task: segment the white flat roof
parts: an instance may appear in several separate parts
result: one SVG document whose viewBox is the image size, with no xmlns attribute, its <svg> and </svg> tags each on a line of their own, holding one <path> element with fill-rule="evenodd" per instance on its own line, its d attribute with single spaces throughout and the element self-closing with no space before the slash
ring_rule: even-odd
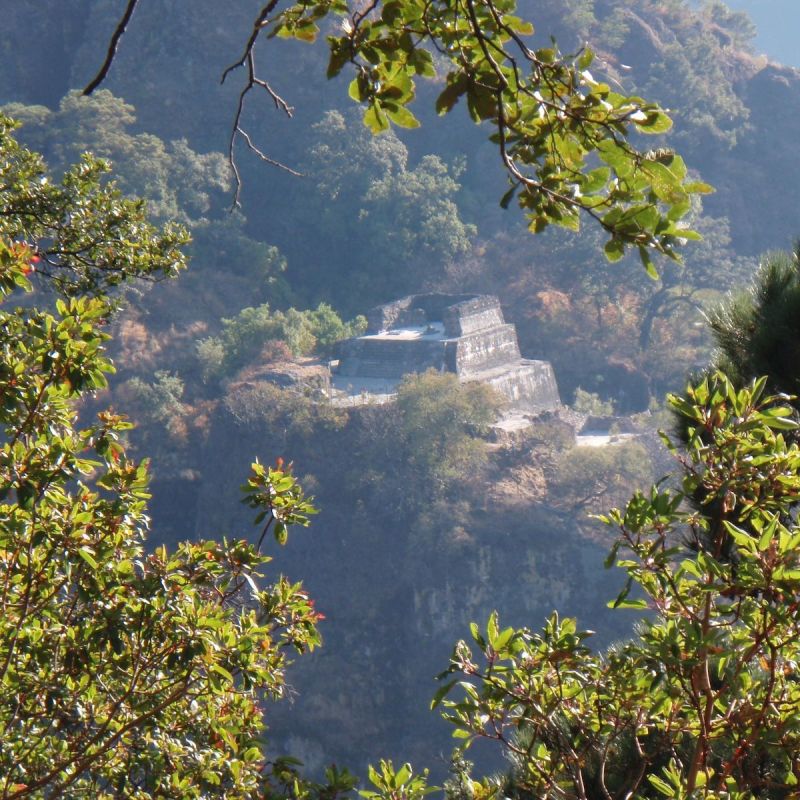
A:
<svg viewBox="0 0 800 800">
<path fill-rule="evenodd" d="M 452 338 L 445 335 L 445 328 L 443 322 L 433 322 L 423 326 L 412 326 L 382 331 L 376 334 L 367 334 L 360 338 L 375 340 L 395 341 L 400 340 L 410 341 L 423 339 L 433 341 L 443 341 Z"/>
</svg>

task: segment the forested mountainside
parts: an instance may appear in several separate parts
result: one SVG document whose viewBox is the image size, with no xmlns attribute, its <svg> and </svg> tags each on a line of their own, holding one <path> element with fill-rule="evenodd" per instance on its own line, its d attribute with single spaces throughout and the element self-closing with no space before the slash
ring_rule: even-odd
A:
<svg viewBox="0 0 800 800">
<path fill-rule="evenodd" d="M 267 167 L 244 150 L 238 155 L 247 173 L 241 214 L 231 217 L 224 159 L 236 90 L 236 73 L 220 87 L 220 71 L 238 55 L 237 23 L 246 24 L 248 4 L 231 4 L 217 25 L 213 5 L 181 18 L 181 6 L 166 5 L 136 20 L 107 85 L 118 99 L 102 94 L 90 100 L 62 99 L 58 79 L 80 87 L 95 66 L 93 44 L 113 18 L 111 10 L 83 3 L 84 22 L 70 35 L 76 16 L 64 21 L 64 36 L 72 45 L 61 58 L 55 45 L 29 64 L 22 53 L 4 74 L 3 100 L 51 108 L 11 109 L 28 122 L 24 136 L 47 154 L 56 169 L 86 146 L 114 159 L 124 187 L 150 196 L 158 213 L 195 221 L 194 272 L 182 278 L 181 292 L 192 290 L 199 302 L 172 301 L 172 289 L 157 301 L 170 306 L 169 323 L 207 325 L 212 332 L 242 308 L 265 303 L 306 308 L 326 302 L 349 318 L 372 305 L 423 288 L 464 286 L 498 292 L 519 329 L 524 352 L 552 359 L 567 397 L 579 386 L 607 395 L 599 377 L 621 359 L 638 371 L 643 393 L 658 397 L 678 380 L 688 364 L 700 362 L 696 309 L 705 293 L 743 283 L 761 251 L 790 244 L 796 231 L 789 213 L 796 199 L 797 155 L 792 147 L 796 74 L 748 51 L 752 30 L 739 15 L 695 14 L 683 3 L 577 3 L 535 3 L 540 37 L 554 31 L 565 51 L 590 38 L 611 78 L 674 109 L 676 124 L 669 140 L 718 192 L 706 198 L 699 223 L 707 242 L 687 251 L 685 271 L 668 270 L 661 285 L 645 279 L 632 259 L 608 268 L 590 232 L 580 237 L 558 232 L 536 240 L 521 235 L 520 220 L 488 199 L 502 195 L 504 182 L 493 148 L 462 112 L 457 135 L 433 119 L 429 95 L 415 102 L 424 125 L 399 140 L 392 134 L 374 139 L 351 123 L 356 114 L 341 81 L 325 82 L 322 53 L 311 47 L 272 41 L 264 54 L 266 68 L 296 110 L 291 121 L 266 104 L 250 102 L 251 131 L 270 155 L 307 174 L 300 180 Z M 58 21 L 58 5 L 30 10 L 10 4 L 21 26 L 36 26 L 36 13 Z M 46 67 L 51 77 L 27 88 L 30 77 Z M 171 14 L 182 22 L 165 28 L 153 20 Z"/>
<path fill-rule="evenodd" d="M 110 390 L 94 401 L 132 415 L 139 427 L 129 435 L 135 452 L 153 456 L 153 536 L 168 541 L 247 530 L 251 514 L 236 505 L 248 460 L 289 461 L 323 512 L 277 562 L 292 578 L 303 578 L 324 614 L 325 647 L 291 674 L 294 702 L 270 712 L 272 740 L 316 769 L 333 760 L 359 767 L 382 756 L 412 758 L 445 772 L 446 726 L 427 712 L 435 675 L 469 622 L 501 608 L 505 624 L 538 624 L 553 609 L 579 616 L 606 644 L 630 631 L 604 608 L 619 589 L 619 578 L 598 568 L 609 536 L 586 517 L 619 502 L 664 468 L 651 434 L 615 448 L 575 448 L 573 424 L 588 413 L 638 415 L 637 425 L 652 430 L 645 417 L 711 354 L 702 309 L 750 280 L 763 250 L 789 246 L 798 232 L 795 209 L 800 208 L 800 74 L 753 51 L 754 29 L 747 17 L 713 1 L 695 10 L 687 0 L 539 0 L 520 3 L 520 14 L 535 19 L 540 44 L 552 34 L 566 53 L 590 41 L 598 56 L 592 72 L 670 108 L 675 126 L 653 146 L 680 150 L 691 170 L 717 190 L 692 209 L 693 224 L 705 239 L 685 248 L 683 266 L 666 261 L 653 281 L 634 257 L 608 263 L 599 232 L 555 230 L 531 237 L 516 212 L 498 206 L 505 187 L 495 148 L 464 111 L 441 125 L 433 109 L 434 88 L 421 88 L 414 108 L 423 126 L 374 136 L 361 125 L 342 78 L 327 82 L 325 48 L 270 40 L 260 53 L 267 74 L 295 109 L 290 120 L 262 97 L 247 101 L 246 128 L 268 155 L 302 173 L 300 178 L 268 165 L 240 146 L 236 154 L 243 181 L 240 209 L 230 212 L 234 188 L 226 154 L 240 84 L 236 72 L 221 86 L 222 71 L 239 57 L 257 2 L 152 0 L 137 11 L 104 87 L 88 99 L 77 94 L 95 72 L 119 9 L 100 0 L 5 0 L 0 97 L 5 112 L 23 123 L 18 135 L 59 173 L 86 149 L 111 160 L 122 191 L 145 197 L 156 220 L 177 220 L 191 231 L 191 268 L 177 280 L 128 292 L 126 309 L 113 324 L 118 372 Z M 303 376 L 287 389 L 276 384 L 273 373 L 334 355 L 335 342 L 363 330 L 363 314 L 373 305 L 423 290 L 495 293 L 517 330 L 523 355 L 552 361 L 563 399 L 582 414 L 552 414 L 515 437 L 491 433 L 480 404 L 446 379 L 429 375 L 408 383 L 397 404 L 340 409 L 321 403 Z M 36 48 L 19 48 L 20 31 L 36 32 Z"/>
</svg>

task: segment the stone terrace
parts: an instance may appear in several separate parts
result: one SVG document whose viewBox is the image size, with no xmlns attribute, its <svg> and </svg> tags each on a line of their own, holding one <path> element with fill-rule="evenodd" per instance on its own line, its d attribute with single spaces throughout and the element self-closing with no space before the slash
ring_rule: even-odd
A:
<svg viewBox="0 0 800 800">
<path fill-rule="evenodd" d="M 561 402 L 550 362 L 529 360 L 521 358 L 514 326 L 505 322 L 498 298 L 488 295 L 431 293 L 414 295 L 374 308 L 367 314 L 368 328 L 365 335 L 341 343 L 339 363 L 333 377 L 333 387 L 351 398 L 389 399 L 404 375 L 431 370 L 456 373 L 462 382 L 479 381 L 491 384 L 508 398 L 513 410 L 536 413 L 557 408 Z"/>
</svg>

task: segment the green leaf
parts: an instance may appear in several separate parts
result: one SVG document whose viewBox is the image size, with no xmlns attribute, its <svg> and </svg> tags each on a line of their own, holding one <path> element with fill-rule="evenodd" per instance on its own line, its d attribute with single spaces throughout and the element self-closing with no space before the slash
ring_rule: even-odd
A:
<svg viewBox="0 0 800 800">
<path fill-rule="evenodd" d="M 488 642 L 493 648 L 499 632 L 498 617 L 497 612 L 493 611 L 488 618 L 486 631 Z"/>
<path fill-rule="evenodd" d="M 442 686 L 435 693 L 430 705 L 431 710 L 435 709 L 458 681 L 457 679 L 453 679 Z"/>
<path fill-rule="evenodd" d="M 798 422 L 790 419 L 782 418 L 776 418 L 770 419 L 766 423 L 770 429 L 779 430 L 796 430 L 798 427 Z"/>
<path fill-rule="evenodd" d="M 609 167 L 601 167 L 593 170 L 586 175 L 581 187 L 582 194 L 592 194 L 598 192 L 604 188 L 608 182 L 611 176 L 611 171 Z"/>
<path fill-rule="evenodd" d="M 604 245 L 604 251 L 608 261 L 613 263 L 619 261 L 624 255 L 625 248 L 623 243 L 620 239 L 612 238 Z"/>
<path fill-rule="evenodd" d="M 349 52 L 346 44 L 339 40 L 332 37 L 329 38 L 330 48 L 330 56 L 326 74 L 327 79 L 331 79 L 337 76 L 349 59 Z"/>
<path fill-rule="evenodd" d="M 529 22 L 518 17 L 510 15 L 504 15 L 503 19 L 504 23 L 508 28 L 521 36 L 532 36 L 534 33 L 534 26 Z"/>
<path fill-rule="evenodd" d="M 369 94 L 366 88 L 366 82 L 362 77 L 360 73 L 351 81 L 348 87 L 348 94 L 350 98 L 358 102 L 362 102 L 368 99 Z"/>
<path fill-rule="evenodd" d="M 666 215 L 667 221 L 676 222 L 684 217 L 691 209 L 691 203 L 687 195 L 686 199 L 682 199 L 672 204 L 667 211 Z M 685 186 L 683 191 L 686 191 Z M 678 235 L 681 235 L 679 231 Z"/>
<path fill-rule="evenodd" d="M 449 112 L 453 108 L 460 98 L 466 91 L 468 85 L 466 77 L 460 74 L 448 76 L 448 82 L 446 87 L 439 95 L 436 101 L 435 106 L 436 110 L 439 115 L 443 115 Z"/>
<path fill-rule="evenodd" d="M 277 543 L 282 546 L 285 545 L 288 539 L 288 532 L 286 524 L 280 520 L 275 520 L 274 525 L 274 536 Z"/>
<path fill-rule="evenodd" d="M 654 280 L 658 280 L 659 276 L 658 272 L 647 248 L 643 246 L 639 246 L 638 249 L 640 259 L 649 277 Z"/>
<path fill-rule="evenodd" d="M 480 122 L 494 118 L 497 112 L 496 98 L 493 92 L 481 86 L 470 86 L 467 91 L 467 103 L 470 114 L 474 122 Z"/>
<path fill-rule="evenodd" d="M 396 772 L 395 777 L 396 786 L 397 785 L 401 786 L 407 782 L 411 776 L 411 770 L 410 765 L 406 763 L 402 765 L 400 769 Z"/>
<path fill-rule="evenodd" d="M 363 117 L 364 124 L 370 129 L 373 134 L 377 134 L 386 130 L 389 128 L 389 121 L 377 102 L 373 102 L 366 110 Z"/>
<path fill-rule="evenodd" d="M 420 124 L 416 117 L 404 106 L 399 106 L 392 109 L 386 108 L 386 113 L 390 120 L 401 127 L 411 129 L 419 127 Z"/>
<path fill-rule="evenodd" d="M 398 0 L 392 0 L 383 4 L 381 11 L 381 19 L 390 26 L 394 26 L 396 22 L 404 20 L 404 5 Z"/>
<path fill-rule="evenodd" d="M 612 140 L 602 140 L 597 147 L 597 151 L 601 160 L 609 166 L 621 177 L 627 177 L 633 173 L 635 165 L 630 154 L 626 148 Z"/>
<path fill-rule="evenodd" d="M 519 184 L 515 184 L 502 196 L 500 203 L 500 207 L 504 209 L 508 209 L 512 199 L 519 188 Z"/>
<path fill-rule="evenodd" d="M 644 121 L 634 120 L 636 126 L 642 133 L 653 134 L 653 135 L 665 133 L 671 129 L 673 125 L 672 121 L 668 115 L 662 111 L 658 110 L 646 112 L 646 117 Z"/>
<path fill-rule="evenodd" d="M 620 540 L 616 540 L 612 546 L 604 562 L 604 565 L 606 569 L 613 567 L 616 563 L 617 558 L 619 550 L 622 544 Z"/>
<path fill-rule="evenodd" d="M 712 193 L 716 190 L 710 185 L 700 181 L 693 181 L 695 182 L 690 182 L 684 185 L 684 189 L 687 193 L 698 194 L 707 194 Z"/>
<path fill-rule="evenodd" d="M 629 609 L 634 609 L 643 610 L 648 608 L 648 604 L 646 600 L 642 599 L 624 599 L 620 600 L 611 601 L 606 605 L 610 608 Z"/>
<path fill-rule="evenodd" d="M 210 671 L 215 673 L 221 676 L 231 685 L 234 681 L 233 675 L 226 669 L 217 663 L 213 663 L 210 667 Z"/>
<path fill-rule="evenodd" d="M 676 795 L 672 787 L 662 779 L 655 775 L 648 775 L 648 779 L 652 786 L 660 793 L 669 798 L 675 798 Z"/>
<path fill-rule="evenodd" d="M 86 547 L 82 547 L 77 551 L 80 556 L 93 570 L 97 570 L 99 566 L 92 552 Z"/>
<path fill-rule="evenodd" d="M 25 481 L 18 486 L 17 491 L 17 501 L 20 507 L 25 510 L 28 511 L 32 510 L 35 504 L 37 493 L 36 487 L 30 481 Z"/>
</svg>

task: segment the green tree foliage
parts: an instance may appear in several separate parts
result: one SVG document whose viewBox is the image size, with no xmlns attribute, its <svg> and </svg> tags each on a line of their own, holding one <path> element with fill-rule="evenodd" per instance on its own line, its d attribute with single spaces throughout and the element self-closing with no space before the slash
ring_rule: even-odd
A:
<svg viewBox="0 0 800 800">
<path fill-rule="evenodd" d="M 742 386 L 760 374 L 767 374 L 770 390 L 795 395 L 800 394 L 800 250 L 792 253 L 772 252 L 765 256 L 749 289 L 738 292 L 709 312 L 709 324 L 719 349 L 715 365 L 726 372 L 737 386 Z"/>
<path fill-rule="evenodd" d="M 480 474 L 487 463 L 484 437 L 490 424 L 496 420 L 504 404 L 503 398 L 488 385 L 476 383 L 460 384 L 455 374 L 431 371 L 407 375 L 398 388 L 397 398 L 395 403 L 364 408 L 353 418 L 351 438 L 354 452 L 360 454 L 356 470 L 350 476 L 350 484 L 368 495 L 371 506 L 381 515 L 408 514 L 411 518 L 434 511 L 434 502 L 445 498 L 452 502 L 462 493 L 468 493 L 470 480 Z"/>
<path fill-rule="evenodd" d="M 151 133 L 135 132 L 137 120 L 134 107 L 105 89 L 87 98 L 72 91 L 61 100 L 57 110 L 11 102 L 4 110 L 22 124 L 20 135 L 27 145 L 43 154 L 51 171 L 58 175 L 87 152 L 113 167 L 116 183 L 124 196 L 146 199 L 148 215 L 160 221 L 178 222 L 189 230 L 193 240 L 188 250 L 194 269 L 181 279 L 182 303 L 169 291 L 150 299 L 150 312 L 158 312 L 171 323 L 180 318 L 197 319 L 198 309 L 207 309 L 211 319 L 238 309 L 244 294 L 256 301 L 283 299 L 287 291 L 282 275 L 286 264 L 277 249 L 246 234 L 244 215 L 228 213 L 228 196 L 231 186 L 230 167 L 221 152 L 198 153 L 183 139 L 166 142 Z M 187 295 L 197 299 L 187 302 Z"/>
<path fill-rule="evenodd" d="M 592 415 L 607 416 L 614 414 L 614 403 L 607 401 L 603 401 L 597 393 L 589 392 L 579 387 L 575 390 L 574 399 L 572 405 L 573 409 L 579 413 Z"/>
<path fill-rule="evenodd" d="M 782 393 L 797 415 L 798 403 L 800 352 L 797 342 L 798 318 L 800 311 L 800 266 L 797 253 L 773 252 L 765 256 L 749 288 L 737 291 L 709 311 L 708 320 L 717 348 L 712 365 L 704 371 L 709 375 L 716 369 L 724 371 L 736 388 L 743 388 L 760 374 L 765 374 L 769 392 Z M 700 490 L 694 498 L 698 512 L 705 516 L 712 534 L 724 524 L 727 508 Z M 684 414 L 674 414 L 674 425 L 679 436 L 687 440 L 692 432 Z M 748 526 L 745 513 L 738 522 L 743 528 Z M 733 558 L 730 548 L 726 548 L 725 555 Z M 794 440 L 798 434 L 790 432 L 789 437 Z"/>
<path fill-rule="evenodd" d="M 223 215 L 197 220 L 191 225 L 192 242 L 188 252 L 193 267 L 180 284 L 181 298 L 166 298 L 167 312 L 174 316 L 177 310 L 196 319 L 201 312 L 206 322 L 213 323 L 220 317 L 236 313 L 240 309 L 245 297 L 250 303 L 273 302 L 287 303 L 291 295 L 286 277 L 287 261 L 277 247 L 256 239 L 246 232 L 246 220 L 241 214 L 225 211 Z M 195 298 L 197 302 L 187 302 L 186 296 Z"/>
<path fill-rule="evenodd" d="M 611 260 L 619 259 L 628 245 L 636 247 L 648 271 L 654 272 L 650 255 L 655 250 L 676 258 L 677 240 L 693 235 L 681 229 L 678 221 L 688 211 L 690 195 L 710 190 L 705 185 L 689 179 L 683 159 L 672 153 L 638 152 L 628 140 L 636 133 L 662 134 L 672 126 L 668 116 L 657 106 L 620 93 L 589 72 L 595 58 L 588 46 L 573 56 L 565 56 L 554 46 L 535 49 L 530 38 L 534 26 L 517 16 L 514 0 L 455 0 L 433 4 L 419 0 L 395 0 L 387 5 L 350 8 L 343 0 L 320 2 L 301 1 L 283 7 L 274 3 L 261 10 L 239 65 L 248 68 L 245 93 L 257 87 L 252 50 L 260 36 L 314 41 L 321 22 L 330 16 L 341 21 L 341 28 L 327 37 L 330 50 L 328 77 L 335 77 L 349 64 L 355 74 L 349 85 L 349 96 L 366 106 L 364 122 L 374 132 L 386 131 L 391 124 L 413 128 L 420 124 L 410 109 L 419 78 L 445 80 L 435 103 L 437 113 L 448 114 L 462 98 L 473 121 L 488 123 L 512 186 L 502 202 L 506 206 L 515 195 L 534 232 L 554 223 L 576 230 L 582 212 L 595 219 L 609 235 L 606 251 Z"/>
<path fill-rule="evenodd" d="M 107 411 L 96 425 L 77 429 L 75 401 L 87 392 L 104 388 L 111 366 L 102 353 L 107 336 L 97 328 L 114 308 L 103 296 L 58 301 L 54 315 L 32 308 L 2 310 L 2 421 L 5 438 L 0 453 L 0 571 L 4 587 L 0 601 L 0 717 L 5 732 L 0 750 L 0 792 L 4 798 L 52 796 L 137 797 L 142 795 L 243 797 L 255 794 L 265 764 L 258 738 L 263 730 L 261 696 L 281 696 L 288 647 L 302 651 L 317 645 L 316 612 L 302 588 L 283 579 L 261 589 L 256 582 L 269 558 L 244 540 L 186 544 L 170 555 L 164 548 L 145 553 L 147 464 L 129 461 L 118 437 L 129 424 Z M 306 524 L 312 510 L 290 474 L 255 464 L 247 486 L 247 501 L 267 521 L 261 538 L 271 529 L 283 544 L 288 523 Z M 0 285 L 5 300 L 13 288 L 28 288 L 33 252 L 27 245 L 0 246 Z"/>
<path fill-rule="evenodd" d="M 35 250 L 36 273 L 49 279 L 64 294 L 104 294 L 131 276 L 152 280 L 174 276 L 184 265 L 184 257 L 178 248 L 188 240 L 184 229 L 170 223 L 158 231 L 146 220 L 144 202 L 125 198 L 112 183 L 103 183 L 102 179 L 108 171 L 107 165 L 89 156 L 66 171 L 60 184 L 52 181 L 47 174 L 41 156 L 18 144 L 11 133 L 15 126 L 8 118 L 0 116 L 0 152 L 4 155 L 0 167 L 0 206 L 4 209 L 0 221 L 0 235 L 8 241 L 18 240 L 27 242 Z"/>
<path fill-rule="evenodd" d="M 137 402 L 146 408 L 146 414 L 154 420 L 165 424 L 173 417 L 181 415 L 182 410 L 181 399 L 184 389 L 184 383 L 178 376 L 160 371 L 156 371 L 153 382 L 146 382 L 136 376 L 127 383 L 130 391 L 136 398 Z"/>
<path fill-rule="evenodd" d="M 732 44 L 743 45 L 752 37 L 753 29 L 748 30 L 746 15 L 722 12 L 723 3 L 708 3 L 703 11 L 704 25 L 693 24 L 684 2 L 673 4 L 671 8 L 662 8 L 661 4 L 649 2 L 660 23 L 657 30 L 666 32 L 659 52 L 642 87 L 643 91 L 656 89 L 659 100 L 669 107 L 679 108 L 677 131 L 682 146 L 691 146 L 689 140 L 697 141 L 703 135 L 712 137 L 719 147 L 729 149 L 736 144 L 738 136 L 746 131 L 749 113 L 728 74 L 728 64 L 732 63 Z M 681 85 L 680 93 L 674 90 Z"/>
<path fill-rule="evenodd" d="M 148 462 L 134 463 L 120 440 L 129 423 L 107 410 L 89 427 L 78 426 L 78 401 L 105 387 L 112 366 L 103 351 L 110 336 L 101 329 L 118 304 L 104 292 L 130 278 L 174 271 L 181 263 L 178 234 L 157 230 L 144 221 L 141 203 L 122 200 L 114 188 L 97 182 L 102 169 L 92 160 L 68 172 L 61 186 L 43 179 L 41 160 L 15 143 L 4 121 L 0 143 L 3 167 L 0 254 L 0 426 L 0 683 L 0 794 L 3 798 L 76 797 L 272 797 L 284 780 L 283 761 L 267 762 L 262 749 L 263 701 L 285 694 L 284 674 L 291 650 L 302 652 L 319 644 L 318 615 L 304 588 L 283 578 L 259 586 L 268 558 L 260 548 L 269 533 L 283 545 L 289 524 L 306 525 L 313 509 L 289 471 L 254 464 L 244 490 L 247 505 L 257 511 L 261 534 L 256 546 L 243 539 L 189 543 L 170 553 L 163 547 L 146 551 Z M 43 274 L 60 292 L 52 311 L 11 302 Z M 303 784 L 304 790 L 335 797 L 353 786 L 352 778 L 337 771 L 326 785 Z M 162 375 L 153 391 L 175 402 L 175 382 Z"/>
<path fill-rule="evenodd" d="M 360 316 L 345 324 L 328 303 L 321 303 L 316 309 L 301 311 L 291 308 L 286 311 L 271 311 L 269 304 L 242 309 L 236 317 L 222 320 L 222 331 L 218 337 L 209 337 L 198 342 L 197 351 L 205 379 L 210 380 L 232 375 L 235 371 L 255 359 L 270 343 L 281 342 L 286 344 L 289 356 L 303 356 L 311 354 L 330 355 L 336 342 L 361 334 L 366 327 L 366 320 Z"/>
<path fill-rule="evenodd" d="M 244 425 L 255 434 L 268 434 L 275 450 L 288 456 L 300 449 L 300 441 L 304 440 L 312 446 L 326 433 L 344 428 L 347 420 L 347 414 L 320 400 L 319 396 L 311 397 L 301 392 L 285 389 L 267 381 L 257 381 L 233 386 L 226 395 L 225 406 L 239 424 Z"/>
<path fill-rule="evenodd" d="M 669 401 L 686 418 L 692 432 L 681 460 L 685 474 L 678 490 L 656 485 L 647 493 L 637 493 L 624 509 L 611 512 L 604 520 L 619 533 L 608 563 L 617 561 L 629 578 L 613 607 L 649 610 L 634 639 L 599 655 L 591 652 L 575 620 L 552 617 L 541 632 L 501 627 L 495 614 L 483 631 L 473 624 L 471 642 L 458 642 L 434 703 L 455 726 L 454 734 L 468 745 L 478 739 L 494 740 L 511 756 L 514 766 L 507 778 L 472 780 L 463 764 L 449 785 L 451 798 L 657 798 L 725 800 L 795 797 L 798 783 L 798 686 L 795 673 L 800 637 L 800 531 L 788 511 L 800 495 L 800 450 L 782 436 L 796 427 L 782 398 L 765 394 L 765 378 L 739 391 L 720 373 Z M 705 518 L 686 506 L 699 490 L 722 504 L 728 521 L 712 532 Z M 687 537 L 707 543 L 696 551 L 686 550 Z M 736 559 L 723 555 L 732 546 Z"/>
<path fill-rule="evenodd" d="M 184 391 L 184 382 L 178 375 L 160 370 L 156 370 L 151 381 L 136 376 L 123 383 L 115 397 L 122 400 L 127 411 L 133 414 L 138 426 L 144 428 L 144 438 L 162 439 L 164 429 L 169 433 L 172 446 L 186 437 L 184 418 L 189 409 L 181 401 Z"/>
<path fill-rule="evenodd" d="M 449 262 L 463 258 L 472 248 L 477 228 L 464 220 L 457 204 L 460 196 L 459 169 L 430 154 L 422 157 L 415 165 L 410 164 L 408 150 L 392 131 L 375 138 L 356 119 L 331 110 L 312 126 L 313 143 L 302 165 L 304 173 L 315 178 L 311 192 L 295 198 L 294 215 L 314 219 L 314 236 L 298 238 L 292 225 L 280 246 L 293 256 L 293 279 L 310 302 L 331 301 L 336 307 L 354 311 L 416 291 L 441 275 Z"/>
<path fill-rule="evenodd" d="M 569 450 L 560 457 L 555 467 L 553 478 L 549 481 L 550 499 L 554 504 L 574 510 L 582 509 L 593 511 L 624 500 L 636 486 L 652 478 L 652 467 L 647 451 L 641 444 L 634 442 L 622 443 L 600 447 L 576 447 Z"/>
<path fill-rule="evenodd" d="M 403 280 L 390 281 L 385 290 L 401 296 L 406 287 L 422 285 L 436 269 L 438 265 L 461 258 L 469 251 L 477 231 L 475 226 L 462 221 L 455 199 L 460 187 L 457 181 L 461 170 L 446 165 L 437 155 L 425 155 L 414 168 L 405 170 L 398 174 L 384 174 L 369 187 L 364 197 L 360 221 L 367 232 L 373 252 L 399 265 L 406 264 Z"/>
<path fill-rule="evenodd" d="M 490 424 L 496 420 L 503 401 L 493 389 L 485 384 L 477 383 L 460 384 L 456 376 L 450 373 L 440 373 L 430 370 L 424 373 L 406 376 L 398 389 L 396 404 L 401 420 L 402 434 L 408 466 L 423 481 L 430 481 L 439 491 L 481 467 L 485 459 L 485 447 L 479 436 L 486 433 Z"/>
<path fill-rule="evenodd" d="M 51 169 L 57 173 L 64 170 L 87 151 L 112 163 L 119 187 L 126 194 L 147 199 L 149 211 L 156 219 L 178 221 L 185 224 L 209 214 L 216 196 L 218 202 L 230 188 L 231 180 L 227 162 L 221 153 L 200 154 L 192 150 L 184 139 L 167 143 L 151 133 L 133 133 L 136 117 L 134 107 L 106 90 L 101 90 L 89 98 L 72 91 L 62 99 L 57 110 L 15 103 L 5 106 L 5 112 L 23 124 L 22 135 L 29 146 L 44 154 Z"/>
<path fill-rule="evenodd" d="M 724 44 L 748 47 L 757 34 L 757 29 L 755 24 L 745 12 L 732 10 L 721 0 L 705 0 L 703 11 L 708 18 L 722 35 Z"/>
<path fill-rule="evenodd" d="M 291 112 L 291 106 L 256 69 L 255 49 L 264 39 L 281 38 L 310 43 L 324 26 L 329 46 L 328 78 L 350 70 L 349 96 L 365 106 L 364 121 L 375 133 L 391 126 L 415 127 L 420 123 L 410 108 L 420 79 L 425 79 L 436 88 L 435 112 L 446 115 L 462 100 L 472 121 L 486 123 L 512 187 L 502 202 L 507 205 L 515 195 L 533 231 L 555 223 L 575 229 L 582 213 L 591 217 L 609 234 L 608 257 L 617 258 L 628 245 L 636 248 L 650 271 L 652 254 L 657 251 L 675 258 L 678 241 L 690 235 L 678 222 L 688 208 L 688 197 L 709 187 L 688 177 L 681 157 L 637 150 L 631 142 L 639 133 L 661 134 L 671 127 L 670 119 L 657 105 L 619 91 L 617 86 L 590 73 L 595 59 L 589 47 L 565 55 L 551 42 L 544 46 L 532 37 L 533 25 L 517 15 L 514 0 L 472 2 L 445 0 L 433 6 L 420 0 L 395 0 L 386 7 L 349 5 L 344 0 L 300 1 L 266 4 L 255 17 L 241 57 L 224 72 L 224 81 L 230 86 L 241 66 L 240 97 L 231 106 L 230 155 L 234 164 L 237 141 L 270 161 L 246 131 L 248 93 L 265 91 L 283 111 Z M 190 15 L 164 53 L 154 44 L 137 42 L 148 79 L 154 72 L 174 88 L 174 97 L 163 101 L 163 128 L 175 130 L 174 109 L 186 106 L 186 87 L 199 85 L 196 76 L 207 69 L 206 60 L 184 56 L 196 40 L 212 62 L 218 53 L 210 44 L 209 25 L 197 25 L 200 12 Z M 564 10 L 569 23 L 585 28 L 591 23 L 593 4 L 576 0 Z M 108 21 L 109 11 L 94 4 L 84 9 L 93 32 L 102 41 L 98 23 Z M 237 5 L 231 12 L 234 21 L 247 11 Z M 84 64 L 87 49 L 98 51 L 96 39 L 83 47 Z M 146 66 L 154 60 L 163 65 L 160 73 Z M 292 53 L 292 68 L 305 59 Z M 224 25 L 220 41 L 224 41 L 231 25 Z"/>
</svg>

